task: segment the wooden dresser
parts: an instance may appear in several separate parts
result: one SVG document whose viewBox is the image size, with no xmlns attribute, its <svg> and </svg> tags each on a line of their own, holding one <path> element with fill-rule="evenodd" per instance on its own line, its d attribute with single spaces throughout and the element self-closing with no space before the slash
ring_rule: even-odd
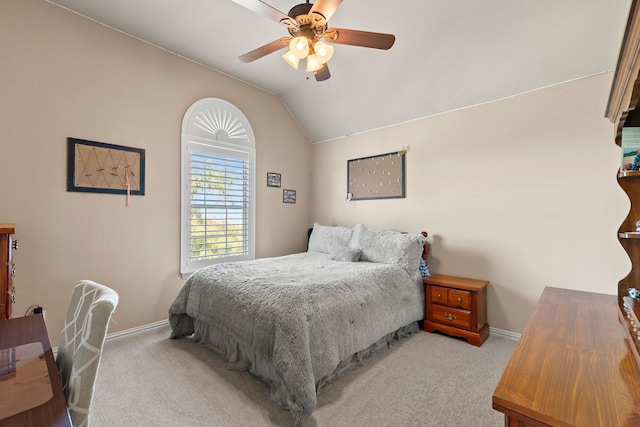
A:
<svg viewBox="0 0 640 427">
<path fill-rule="evenodd" d="M 633 345 L 619 321 L 617 296 L 546 287 L 493 394 L 493 408 L 504 413 L 506 427 L 574 426 L 579 427 L 616 427 L 640 425 L 640 375 L 633 353 Z"/>
<path fill-rule="evenodd" d="M 12 282 L 13 272 L 12 249 L 13 245 L 12 240 L 12 236 L 15 232 L 15 224 L 0 223 L 0 310 L 0 320 L 5 320 L 11 318 L 11 312 L 13 296 L 13 286 Z"/>
</svg>

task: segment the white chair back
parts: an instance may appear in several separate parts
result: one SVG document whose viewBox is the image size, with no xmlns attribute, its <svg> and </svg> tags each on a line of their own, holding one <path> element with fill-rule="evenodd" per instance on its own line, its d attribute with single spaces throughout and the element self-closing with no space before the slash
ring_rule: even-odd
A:
<svg viewBox="0 0 640 427">
<path fill-rule="evenodd" d="M 112 289 L 88 280 L 82 280 L 77 283 L 74 288 L 63 328 L 56 358 L 57 367 L 60 374 L 72 422 L 75 427 L 87 427 L 89 418 L 89 410 L 100 360 L 110 318 L 118 303 L 118 294 Z"/>
</svg>

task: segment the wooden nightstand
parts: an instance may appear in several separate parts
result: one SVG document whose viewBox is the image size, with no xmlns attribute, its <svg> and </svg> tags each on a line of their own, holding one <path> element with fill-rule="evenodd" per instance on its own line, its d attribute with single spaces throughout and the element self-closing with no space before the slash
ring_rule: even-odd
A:
<svg viewBox="0 0 640 427">
<path fill-rule="evenodd" d="M 442 275 L 433 275 L 424 279 L 426 299 L 426 318 L 424 324 L 424 330 L 428 332 L 439 331 L 448 335 L 464 338 L 470 343 L 479 347 L 489 336 L 489 327 L 487 323 L 486 296 L 486 289 L 489 281 Z"/>
</svg>

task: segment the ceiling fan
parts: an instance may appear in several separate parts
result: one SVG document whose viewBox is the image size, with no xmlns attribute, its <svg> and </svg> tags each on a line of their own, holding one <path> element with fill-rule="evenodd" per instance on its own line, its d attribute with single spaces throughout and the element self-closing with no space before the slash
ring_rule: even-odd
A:
<svg viewBox="0 0 640 427">
<path fill-rule="evenodd" d="M 281 38 L 240 56 L 238 60 L 248 63 L 288 46 L 290 50 L 283 55 L 283 59 L 297 70 L 299 61 L 306 58 L 306 72 L 313 72 L 317 81 L 323 81 L 331 78 L 327 63 L 333 54 L 334 47 L 323 42 L 322 39 L 331 44 L 340 44 L 388 50 L 395 42 L 395 35 L 338 28 L 328 28 L 328 22 L 343 0 L 318 0 L 311 5 L 308 0 L 304 3 L 296 5 L 286 14 L 259 0 L 231 0 L 286 27 L 291 35 Z"/>
</svg>

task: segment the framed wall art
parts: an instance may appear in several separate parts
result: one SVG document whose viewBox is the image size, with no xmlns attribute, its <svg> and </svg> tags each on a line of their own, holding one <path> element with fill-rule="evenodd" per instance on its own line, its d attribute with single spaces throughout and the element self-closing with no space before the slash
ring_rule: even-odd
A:
<svg viewBox="0 0 640 427">
<path fill-rule="evenodd" d="M 74 138 L 67 138 L 67 191 L 141 195 L 145 195 L 145 151 L 146 150 Z"/>
<path fill-rule="evenodd" d="M 280 188 L 281 186 L 281 174 L 277 173 L 269 172 L 267 172 L 267 186 L 270 187 L 276 187 Z"/>
<path fill-rule="evenodd" d="M 283 203 L 288 203 L 295 204 L 296 202 L 296 190 L 283 189 Z"/>
<path fill-rule="evenodd" d="M 349 160 L 347 162 L 347 199 L 352 200 L 387 199 L 390 198 L 405 198 L 405 157 L 406 151 L 401 151 L 366 157 Z"/>
</svg>

